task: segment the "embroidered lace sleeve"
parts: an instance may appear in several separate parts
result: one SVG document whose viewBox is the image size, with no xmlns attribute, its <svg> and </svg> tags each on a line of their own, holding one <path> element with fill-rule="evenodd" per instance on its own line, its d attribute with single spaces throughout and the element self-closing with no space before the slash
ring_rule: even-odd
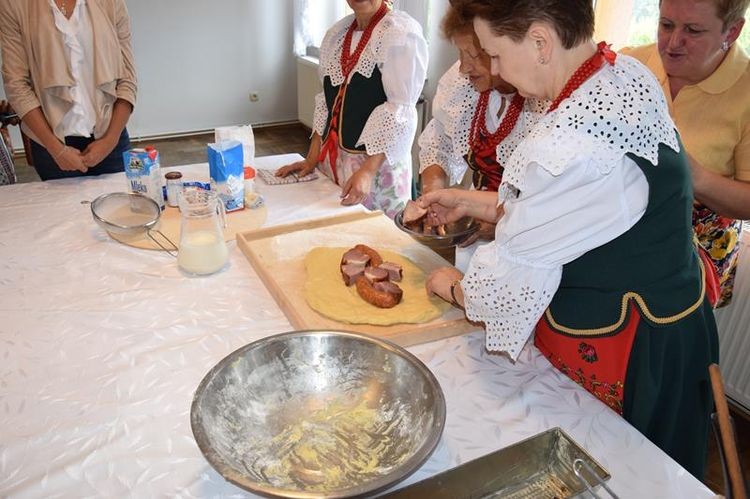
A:
<svg viewBox="0 0 750 499">
<path fill-rule="evenodd" d="M 468 79 L 459 73 L 459 63 L 457 62 L 441 77 L 433 103 L 433 118 L 425 128 L 418 141 L 420 148 L 420 173 L 429 166 L 436 164 L 441 167 L 449 178 L 451 185 L 460 182 L 466 171 L 467 165 L 463 157 L 468 151 L 468 138 L 474 109 L 479 95 L 473 88 Z"/>
<path fill-rule="evenodd" d="M 642 216 L 647 206 L 648 186 L 644 175 L 631 159 L 625 156 L 606 173 L 584 152 L 559 175 L 554 175 L 535 163 L 528 163 L 525 189 L 518 198 L 509 199 L 505 204 L 505 215 L 497 225 L 495 242 L 482 246 L 477 250 L 461 283 L 468 318 L 486 323 L 486 348 L 495 351 L 506 351 L 515 359 L 532 333 L 537 322 L 551 301 L 559 285 L 563 265 L 577 258 L 586 252 L 616 238 L 631 228 Z"/>
<path fill-rule="evenodd" d="M 367 64 L 366 55 L 370 52 L 381 70 L 383 87 L 388 101 L 374 109 L 367 121 L 358 141 L 357 145 L 364 144 L 369 155 L 385 153 L 388 162 L 393 164 L 403 160 L 409 156 L 417 125 L 416 104 L 424 84 L 428 59 L 427 46 L 419 25 L 405 13 L 394 11 L 385 17 L 373 35 L 367 50 L 364 51 L 356 70 Z"/>
<path fill-rule="evenodd" d="M 328 115 L 328 110 L 324 92 L 320 92 L 315 97 L 315 106 L 314 110 L 312 131 L 322 137 L 325 131 Z"/>
</svg>

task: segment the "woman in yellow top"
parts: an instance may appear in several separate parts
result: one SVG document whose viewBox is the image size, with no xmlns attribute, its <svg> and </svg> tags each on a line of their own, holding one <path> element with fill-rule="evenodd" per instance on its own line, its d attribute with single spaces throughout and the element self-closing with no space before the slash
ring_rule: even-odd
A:
<svg viewBox="0 0 750 499">
<path fill-rule="evenodd" d="M 718 272 L 722 292 L 716 307 L 728 304 L 731 297 L 743 220 L 750 219 L 750 58 L 736 43 L 744 24 L 744 15 L 750 0 L 661 0 L 657 44 L 622 50 L 647 65 L 656 76 L 666 96 L 670 112 L 676 124 L 691 162 L 696 202 L 693 213 L 693 224 L 700 243 L 712 258 Z"/>
</svg>

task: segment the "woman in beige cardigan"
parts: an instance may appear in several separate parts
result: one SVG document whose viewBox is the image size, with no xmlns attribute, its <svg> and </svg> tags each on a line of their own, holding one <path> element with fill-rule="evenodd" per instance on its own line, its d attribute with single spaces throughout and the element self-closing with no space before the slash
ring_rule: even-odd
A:
<svg viewBox="0 0 750 499">
<path fill-rule="evenodd" d="M 123 171 L 122 153 L 129 148 L 129 138 L 125 127 L 135 103 L 137 87 L 131 44 L 130 23 L 124 0 L 3 0 L 0 4 L 0 40 L 2 44 L 2 73 L 7 98 L 22 120 L 22 128 L 32 139 L 32 154 L 34 165 L 42 180 Z"/>
</svg>

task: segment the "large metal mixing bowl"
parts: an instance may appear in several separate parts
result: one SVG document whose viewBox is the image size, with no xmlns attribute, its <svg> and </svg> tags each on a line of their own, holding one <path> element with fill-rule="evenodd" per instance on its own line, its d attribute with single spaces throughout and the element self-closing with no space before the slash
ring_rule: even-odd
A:
<svg viewBox="0 0 750 499">
<path fill-rule="evenodd" d="M 373 493 L 400 481 L 416 470 L 432 453 L 442 433 L 445 420 L 445 400 L 437 380 L 421 361 L 403 349 L 388 342 L 356 333 L 332 331 L 302 331 L 271 336 L 238 349 L 218 363 L 204 378 L 195 393 L 191 410 L 191 423 L 194 436 L 206 459 L 225 479 L 247 490 L 260 494 L 294 498 L 337 498 Z"/>
<path fill-rule="evenodd" d="M 446 235 L 426 234 L 420 231 L 411 229 L 403 224 L 403 210 L 395 216 L 394 221 L 397 227 L 411 236 L 412 238 L 436 251 L 454 247 L 461 243 L 480 228 L 480 224 L 471 217 L 465 217 L 455 222 L 445 225 Z"/>
</svg>

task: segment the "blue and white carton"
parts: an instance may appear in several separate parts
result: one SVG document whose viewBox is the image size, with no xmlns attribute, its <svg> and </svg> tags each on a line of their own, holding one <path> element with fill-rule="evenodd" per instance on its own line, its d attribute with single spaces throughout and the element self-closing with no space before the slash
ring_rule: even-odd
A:
<svg viewBox="0 0 750 499">
<path fill-rule="evenodd" d="M 226 212 L 244 209 L 244 180 L 243 157 L 243 145 L 237 140 L 228 140 L 216 143 L 208 144 L 208 156 L 211 190 L 215 191 L 224 205 Z"/>
<path fill-rule="evenodd" d="M 144 149 L 132 149 L 123 153 L 125 172 L 129 187 L 130 192 L 140 193 L 148 196 L 155 200 L 162 211 L 165 207 L 165 202 L 163 190 L 163 179 L 160 169 L 160 160 L 158 151 L 150 145 Z"/>
</svg>

